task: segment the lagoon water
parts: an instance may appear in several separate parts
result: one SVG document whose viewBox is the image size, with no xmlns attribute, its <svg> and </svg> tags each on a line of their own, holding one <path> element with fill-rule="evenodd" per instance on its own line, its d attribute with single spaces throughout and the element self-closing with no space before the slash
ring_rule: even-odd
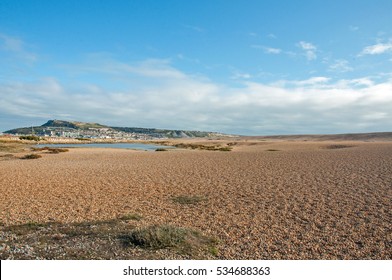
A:
<svg viewBox="0 0 392 280">
<path fill-rule="evenodd" d="M 73 147 L 79 148 L 77 147 L 84 148 L 107 148 L 128 149 L 134 149 L 141 150 L 154 151 L 159 148 L 163 148 L 168 149 L 174 148 L 176 147 L 149 144 L 137 143 L 90 143 L 86 144 L 39 144 L 36 146 L 41 147 L 62 148 L 75 148 Z"/>
</svg>

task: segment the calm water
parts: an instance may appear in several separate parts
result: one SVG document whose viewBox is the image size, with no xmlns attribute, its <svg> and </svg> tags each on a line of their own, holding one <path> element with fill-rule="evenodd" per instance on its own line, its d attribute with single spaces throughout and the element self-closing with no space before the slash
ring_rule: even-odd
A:
<svg viewBox="0 0 392 280">
<path fill-rule="evenodd" d="M 128 149 L 134 149 L 141 150 L 154 151 L 158 148 L 163 148 L 167 149 L 176 148 L 174 147 L 149 144 L 135 143 L 112 143 L 114 144 L 106 143 L 91 143 L 87 144 L 40 144 L 36 145 L 39 147 L 66 148 L 80 147 L 85 148 L 107 148 Z"/>
</svg>

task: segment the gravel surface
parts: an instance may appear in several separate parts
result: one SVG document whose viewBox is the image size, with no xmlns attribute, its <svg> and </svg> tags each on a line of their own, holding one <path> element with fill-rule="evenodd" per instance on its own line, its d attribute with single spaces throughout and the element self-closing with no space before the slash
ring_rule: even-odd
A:
<svg viewBox="0 0 392 280">
<path fill-rule="evenodd" d="M 17 155 L 0 158 L 0 258 L 45 258 L 36 253 L 40 243 L 36 240 L 26 244 L 18 243 L 12 227 L 35 223 L 58 223 L 63 226 L 82 222 L 107 221 L 131 214 L 137 214 L 144 218 L 129 223 L 129 229 L 167 224 L 194 229 L 219 240 L 214 258 L 223 259 L 392 259 L 392 143 L 338 142 L 242 142 L 232 144 L 233 151 L 206 151 L 181 149 L 164 152 L 151 152 L 111 149 L 94 149 L 76 148 L 61 154 L 40 153 L 42 158 L 30 160 L 20 160 Z M 106 259 L 118 256 L 125 258 L 184 258 L 180 255 L 165 250 L 152 254 L 131 255 L 120 252 L 127 249 L 120 246 L 117 253 L 100 255 Z M 12 241 L 19 251 L 12 254 Z M 120 231 L 126 230 L 127 224 L 123 224 Z M 209 258 L 206 254 L 197 258 Z M 178 204 L 179 198 L 186 202 Z M 67 258 L 77 258 L 76 254 Z M 96 254 L 90 258 L 100 258 Z M 35 232 L 42 232 L 42 227 Z"/>
</svg>

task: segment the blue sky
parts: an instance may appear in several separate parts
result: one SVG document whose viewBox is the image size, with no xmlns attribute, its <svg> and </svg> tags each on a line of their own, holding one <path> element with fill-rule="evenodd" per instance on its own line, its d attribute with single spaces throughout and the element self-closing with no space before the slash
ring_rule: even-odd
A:
<svg viewBox="0 0 392 280">
<path fill-rule="evenodd" d="M 40 125 L 48 119 L 61 119 L 103 123 L 109 125 L 217 131 L 228 133 L 250 135 L 392 131 L 392 0 L 325 1 L 264 1 L 240 0 L 156 1 L 141 0 L 127 1 L 17 1 L 1 0 L 0 5 L 0 131 L 21 126 Z"/>
</svg>

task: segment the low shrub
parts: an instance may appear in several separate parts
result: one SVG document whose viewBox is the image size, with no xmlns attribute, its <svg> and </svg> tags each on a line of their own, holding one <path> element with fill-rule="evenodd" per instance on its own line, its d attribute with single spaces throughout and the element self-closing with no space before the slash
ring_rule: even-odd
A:
<svg viewBox="0 0 392 280">
<path fill-rule="evenodd" d="M 146 248 L 159 249 L 170 247 L 175 247 L 185 242 L 186 235 L 190 234 L 187 229 L 167 225 L 161 226 L 152 226 L 145 228 L 135 230 L 130 233 L 129 238 L 129 243 L 138 246 Z"/>
<path fill-rule="evenodd" d="M 37 136 L 32 135 L 28 135 L 26 136 L 20 136 L 19 139 L 22 140 L 37 141 L 39 141 L 41 138 Z"/>
<path fill-rule="evenodd" d="M 41 155 L 35 154 L 28 154 L 26 155 L 21 157 L 20 159 L 37 159 L 42 157 Z"/>
<path fill-rule="evenodd" d="M 148 227 L 134 230 L 128 235 L 123 237 L 126 244 L 144 248 L 157 250 L 158 249 L 173 248 L 182 253 L 191 254 L 198 251 L 202 248 L 208 250 L 209 253 L 216 256 L 217 250 L 215 247 L 217 240 L 213 238 L 205 236 L 198 231 L 170 225 L 154 225 Z"/>
</svg>

